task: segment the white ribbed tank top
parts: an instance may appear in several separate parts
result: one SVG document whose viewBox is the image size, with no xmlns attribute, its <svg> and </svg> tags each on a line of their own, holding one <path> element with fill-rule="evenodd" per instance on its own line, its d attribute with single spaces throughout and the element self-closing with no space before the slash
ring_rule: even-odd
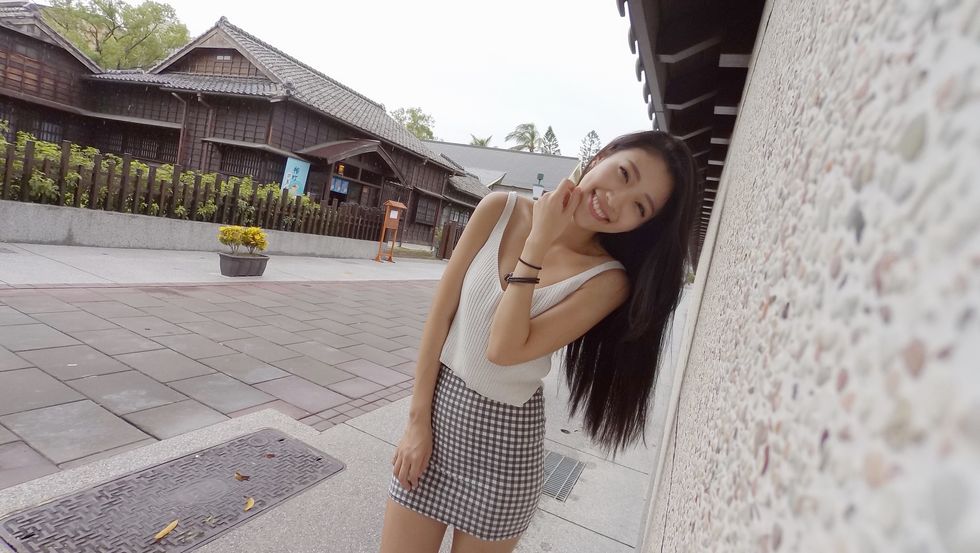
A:
<svg viewBox="0 0 980 553">
<path fill-rule="evenodd" d="M 500 288 L 498 256 L 501 239 L 516 203 L 516 192 L 509 192 L 505 208 L 486 241 L 473 259 L 464 276 L 459 304 L 440 356 L 440 361 L 447 366 L 473 390 L 488 398 L 519 407 L 532 397 L 551 368 L 552 353 L 518 365 L 508 366 L 495 365 L 486 359 L 491 323 L 497 306 L 504 292 Z M 533 290 L 530 314 L 532 319 L 556 305 L 590 279 L 604 271 L 624 267 L 619 261 L 609 261 L 559 282 Z"/>
</svg>

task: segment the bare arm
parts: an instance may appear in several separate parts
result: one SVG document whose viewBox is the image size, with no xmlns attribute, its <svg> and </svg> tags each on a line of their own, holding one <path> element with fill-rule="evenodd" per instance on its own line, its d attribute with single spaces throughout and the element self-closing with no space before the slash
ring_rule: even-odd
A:
<svg viewBox="0 0 980 553">
<path fill-rule="evenodd" d="M 416 368 L 414 389 L 410 406 L 408 426 L 392 461 L 394 474 L 405 489 L 417 487 L 419 478 L 427 467 L 432 449 L 431 420 L 433 399 L 440 366 L 440 354 L 459 304 L 463 278 L 477 252 L 482 248 L 503 210 L 506 202 L 506 194 L 492 193 L 481 201 L 463 232 L 439 283 L 423 331 Z"/>
</svg>

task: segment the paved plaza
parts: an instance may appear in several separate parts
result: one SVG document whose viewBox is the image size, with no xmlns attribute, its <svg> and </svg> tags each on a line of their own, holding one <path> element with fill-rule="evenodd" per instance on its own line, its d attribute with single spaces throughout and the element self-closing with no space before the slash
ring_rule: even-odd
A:
<svg viewBox="0 0 980 553">
<path fill-rule="evenodd" d="M 274 283 L 168 286 L 20 289 L 0 289 L 0 489 L 270 407 L 320 431 L 409 395 L 419 339 L 435 286 L 435 281 L 362 281 L 356 282 Z"/>
</svg>

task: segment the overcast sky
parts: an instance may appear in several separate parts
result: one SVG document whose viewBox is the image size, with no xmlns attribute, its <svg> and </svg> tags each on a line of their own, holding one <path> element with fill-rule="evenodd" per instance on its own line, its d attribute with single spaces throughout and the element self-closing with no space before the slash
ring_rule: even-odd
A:
<svg viewBox="0 0 980 553">
<path fill-rule="evenodd" d="M 603 142 L 626 132 L 652 128 L 634 71 L 635 56 L 630 53 L 627 42 L 628 20 L 619 16 L 614 0 L 353 0 L 261 0 L 162 0 L 172 4 L 194 38 L 208 29 L 223 15 L 238 26 L 391 109 L 417 105 L 435 118 L 434 132 L 438 139 L 468 144 L 471 133 L 482 137 L 493 135 L 491 145 L 503 146 L 505 137 L 518 123 L 533 122 L 543 131 L 551 124 L 565 155 L 577 156 L 583 137 L 594 128 Z"/>
</svg>

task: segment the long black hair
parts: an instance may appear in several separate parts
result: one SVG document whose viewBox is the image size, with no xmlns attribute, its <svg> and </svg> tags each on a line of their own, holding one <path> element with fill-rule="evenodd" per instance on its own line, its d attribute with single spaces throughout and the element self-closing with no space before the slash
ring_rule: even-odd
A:
<svg viewBox="0 0 980 553">
<path fill-rule="evenodd" d="M 612 152 L 636 148 L 648 151 L 660 157 L 667 165 L 672 181 L 670 197 L 663 208 L 649 221 L 629 232 L 599 235 L 600 243 L 608 253 L 624 265 L 631 286 L 628 300 L 585 334 L 567 346 L 565 356 L 566 378 L 570 391 L 569 405 L 572 416 L 582 409 L 584 430 L 597 445 L 614 453 L 629 446 L 644 434 L 649 396 L 655 383 L 668 322 L 678 302 L 696 248 L 695 227 L 701 191 L 692 154 L 683 141 L 660 131 L 644 131 L 618 137 L 602 148 L 584 168 L 583 175 Z"/>
</svg>

